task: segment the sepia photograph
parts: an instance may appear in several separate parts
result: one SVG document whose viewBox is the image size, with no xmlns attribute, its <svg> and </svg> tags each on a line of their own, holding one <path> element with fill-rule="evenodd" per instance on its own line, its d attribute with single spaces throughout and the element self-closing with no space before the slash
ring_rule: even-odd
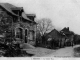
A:
<svg viewBox="0 0 80 60">
<path fill-rule="evenodd" d="M 79 59 L 80 55 L 80 0 L 0 0 L 0 57 L 60 57 L 67 58 L 65 57 L 71 58 L 78 57 Z M 33 59 L 36 60 L 38 59 Z"/>
</svg>

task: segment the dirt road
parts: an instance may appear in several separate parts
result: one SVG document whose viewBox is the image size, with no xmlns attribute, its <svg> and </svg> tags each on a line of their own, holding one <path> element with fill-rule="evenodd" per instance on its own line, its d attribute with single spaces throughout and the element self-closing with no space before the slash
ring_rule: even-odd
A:
<svg viewBox="0 0 80 60">
<path fill-rule="evenodd" d="M 45 48 L 38 47 L 34 49 L 26 49 L 26 53 L 27 52 L 31 54 L 34 54 L 33 58 L 34 57 L 43 57 L 52 53 L 56 51 L 54 50 L 53 50 Z"/>
<path fill-rule="evenodd" d="M 50 50 L 52 49 L 40 48 L 40 47 L 33 49 L 32 49 L 27 50 L 29 49 L 25 50 L 29 53 L 34 54 L 33 58 L 34 57 L 73 57 L 74 55 L 74 50 L 73 52 L 74 47 L 70 47 L 72 46 L 69 47 L 61 48 L 57 50 L 52 50 L 54 49 Z"/>
<path fill-rule="evenodd" d="M 49 55 L 45 55 L 48 57 L 54 57 L 52 56 L 57 57 L 73 57 L 74 54 L 73 47 L 65 47 L 67 48 L 62 48 L 58 50 L 57 50 Z"/>
</svg>

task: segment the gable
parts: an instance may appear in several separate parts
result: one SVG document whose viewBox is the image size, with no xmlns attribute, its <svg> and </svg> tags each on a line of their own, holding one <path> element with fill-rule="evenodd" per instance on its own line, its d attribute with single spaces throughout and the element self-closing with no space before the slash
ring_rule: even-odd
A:
<svg viewBox="0 0 80 60">
<path fill-rule="evenodd" d="M 6 7 L 8 6 L 4 3 L 0 3 L 0 7 L 7 11 L 8 12 L 16 16 L 19 16 L 17 15 L 16 14 L 12 12 L 11 8 L 8 7 L 10 6 Z M 5 5 L 6 5 L 6 6 L 5 7 Z"/>
<path fill-rule="evenodd" d="M 53 30 L 49 33 L 46 35 L 47 40 L 49 38 L 51 38 L 58 39 L 62 37 L 62 35 L 55 29 Z"/>
</svg>

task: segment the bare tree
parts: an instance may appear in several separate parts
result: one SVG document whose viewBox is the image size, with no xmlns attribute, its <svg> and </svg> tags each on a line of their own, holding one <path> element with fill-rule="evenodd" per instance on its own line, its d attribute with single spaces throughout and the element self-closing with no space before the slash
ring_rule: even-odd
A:
<svg viewBox="0 0 80 60">
<path fill-rule="evenodd" d="M 41 46 L 45 46 L 46 44 L 46 40 L 44 35 L 49 32 L 53 29 L 52 21 L 51 20 L 47 18 L 42 18 L 44 19 L 36 20 L 37 24 L 37 30 L 36 37 L 37 35 L 36 40 L 36 45 L 39 46 L 37 45 Z"/>
<path fill-rule="evenodd" d="M 43 18 L 43 19 L 37 21 L 37 29 L 41 35 L 42 36 L 46 33 L 52 30 L 53 28 L 52 21 L 51 20 L 47 18 Z"/>
</svg>

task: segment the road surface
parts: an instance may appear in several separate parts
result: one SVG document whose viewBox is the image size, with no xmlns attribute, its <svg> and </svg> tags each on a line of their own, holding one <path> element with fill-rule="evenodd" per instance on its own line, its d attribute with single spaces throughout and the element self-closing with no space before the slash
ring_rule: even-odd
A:
<svg viewBox="0 0 80 60">
<path fill-rule="evenodd" d="M 73 57 L 74 55 L 73 47 L 65 47 L 67 48 L 62 48 L 57 50 L 51 54 L 45 56 L 48 57 Z"/>
<path fill-rule="evenodd" d="M 26 52 L 33 54 L 35 55 L 32 57 L 74 57 L 74 51 L 73 50 L 75 46 L 73 47 L 70 46 L 70 47 L 61 48 L 57 50 L 50 49 L 42 48 L 38 47 L 34 49 L 27 49 Z"/>
</svg>

